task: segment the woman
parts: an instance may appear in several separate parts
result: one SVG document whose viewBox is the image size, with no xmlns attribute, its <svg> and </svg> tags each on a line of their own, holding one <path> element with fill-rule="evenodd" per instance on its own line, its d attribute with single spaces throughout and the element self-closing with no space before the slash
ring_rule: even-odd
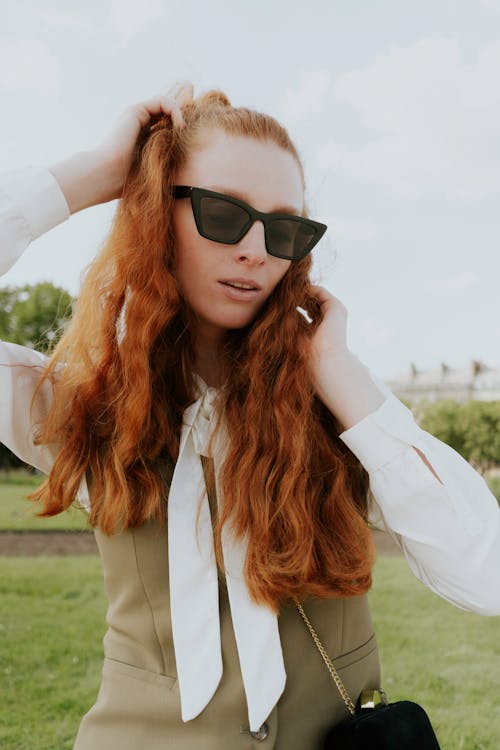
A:
<svg viewBox="0 0 500 750">
<path fill-rule="evenodd" d="M 76 313 L 50 358 L 6 342 L 0 348 L 1 440 L 25 461 L 47 473 L 49 479 L 31 496 L 43 505 L 40 516 L 58 514 L 78 499 L 87 508 L 101 553 L 109 605 L 102 681 L 97 700 L 80 722 L 75 750 L 156 748 L 234 750 L 259 746 L 281 750 L 317 748 L 327 727 L 348 715 L 292 601 L 300 598 L 353 698 L 380 685 L 380 664 L 367 601 L 374 555 L 368 522 L 388 530 L 401 547 L 413 572 L 431 589 L 459 607 L 485 614 L 500 614 L 500 586 L 489 573 L 500 565 L 500 512 L 483 479 L 456 452 L 416 426 L 410 411 L 347 349 L 345 306 L 325 289 L 310 284 L 311 251 L 326 227 L 308 216 L 301 159 L 284 129 L 272 118 L 250 110 L 234 108 L 220 91 L 194 98 L 191 84 L 126 109 L 113 132 L 95 151 L 78 154 L 47 169 L 30 167 L 3 176 L 1 209 L 2 267 L 6 271 L 32 240 L 81 209 L 120 197 L 111 234 L 83 278 Z"/>
</svg>

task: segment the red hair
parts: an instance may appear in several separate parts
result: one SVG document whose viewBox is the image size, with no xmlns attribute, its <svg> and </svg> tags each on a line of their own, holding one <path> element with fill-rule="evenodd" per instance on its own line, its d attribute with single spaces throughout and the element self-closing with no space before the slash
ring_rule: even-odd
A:
<svg viewBox="0 0 500 750">
<path fill-rule="evenodd" d="M 49 412 L 39 426 L 37 443 L 61 445 L 48 479 L 29 498 L 44 503 L 40 516 L 57 515 L 72 504 L 84 474 L 91 478 L 89 522 L 109 535 L 155 518 L 163 524 L 166 494 L 162 468 L 174 466 L 178 453 L 183 410 L 195 399 L 193 375 L 194 355 L 188 313 L 174 277 L 175 247 L 172 188 L 177 170 L 213 130 L 270 141 L 294 155 L 304 181 L 301 160 L 285 129 L 273 117 L 245 108 L 233 108 L 223 92 L 209 91 L 182 108 L 186 126 L 174 129 L 170 116 L 155 118 L 142 130 L 108 238 L 84 275 L 75 313 L 52 354 L 33 397 L 48 377 L 54 385 L 54 398 Z M 231 441 L 221 473 L 222 505 L 215 526 L 217 557 L 221 567 L 220 537 L 222 526 L 228 522 L 236 535 L 247 534 L 246 580 L 253 597 L 278 611 L 280 602 L 291 596 L 336 597 L 363 594 L 370 588 L 374 549 L 367 523 L 368 473 L 338 436 L 340 424 L 316 396 L 308 373 L 308 342 L 321 320 L 320 307 L 310 289 L 311 255 L 291 265 L 253 321 L 244 329 L 227 331 L 225 352 L 231 361 L 230 373 L 218 405 Z M 298 305 L 308 312 L 312 323 L 296 310 Z"/>
</svg>

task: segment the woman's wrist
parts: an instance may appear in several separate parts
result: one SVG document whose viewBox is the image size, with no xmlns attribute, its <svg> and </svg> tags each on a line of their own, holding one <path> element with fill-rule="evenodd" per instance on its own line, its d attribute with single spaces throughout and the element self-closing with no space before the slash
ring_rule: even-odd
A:
<svg viewBox="0 0 500 750">
<path fill-rule="evenodd" d="M 65 197 L 71 214 L 75 213 L 88 207 L 119 198 L 122 190 L 122 177 L 118 168 L 109 161 L 104 153 L 98 150 L 92 150 L 79 152 L 48 167 L 50 171 L 57 181 Z"/>
<path fill-rule="evenodd" d="M 349 350 L 339 355 L 325 353 L 321 361 L 321 365 L 318 369 L 316 387 L 316 391 L 318 395 L 342 426 L 343 432 L 356 424 L 383 404 L 386 399 L 386 395 L 382 393 L 373 381 L 366 366 Z"/>
</svg>

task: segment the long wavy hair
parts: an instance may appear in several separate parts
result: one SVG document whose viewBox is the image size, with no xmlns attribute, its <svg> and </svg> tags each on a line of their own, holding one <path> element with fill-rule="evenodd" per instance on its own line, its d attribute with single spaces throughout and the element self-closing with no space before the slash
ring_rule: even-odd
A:
<svg viewBox="0 0 500 750">
<path fill-rule="evenodd" d="M 34 395 L 32 406 L 45 379 L 51 379 L 54 397 L 47 415 L 37 426 L 36 443 L 59 446 L 51 474 L 30 499 L 44 503 L 39 516 L 57 515 L 73 504 L 83 476 L 91 479 L 89 523 L 110 535 L 154 519 L 164 524 L 167 493 L 164 468 L 172 467 L 177 459 L 183 411 L 195 398 L 193 338 L 190 327 L 190 315 L 176 283 L 172 188 L 177 170 L 214 130 L 273 142 L 295 157 L 305 186 L 301 159 L 286 130 L 272 117 L 247 108 L 233 107 L 222 91 L 208 91 L 183 107 L 185 127 L 175 128 L 170 116 L 155 117 L 140 133 L 124 188 L 107 238 L 83 276 L 76 310 L 50 357 Z M 374 549 L 367 521 L 368 474 L 360 462 L 338 437 L 340 424 L 316 396 L 308 371 L 308 343 L 321 320 L 320 306 L 312 292 L 310 279 L 311 255 L 291 265 L 253 321 L 243 329 L 228 331 L 224 351 L 230 362 L 229 375 L 217 404 L 230 440 L 220 477 L 221 503 L 214 525 L 218 567 L 224 568 L 220 543 L 222 528 L 227 523 L 235 535 L 248 537 L 245 578 L 253 598 L 277 611 L 285 598 L 311 595 L 325 598 L 363 594 L 370 588 Z M 296 310 L 299 306 L 308 313 L 309 319 Z"/>
</svg>

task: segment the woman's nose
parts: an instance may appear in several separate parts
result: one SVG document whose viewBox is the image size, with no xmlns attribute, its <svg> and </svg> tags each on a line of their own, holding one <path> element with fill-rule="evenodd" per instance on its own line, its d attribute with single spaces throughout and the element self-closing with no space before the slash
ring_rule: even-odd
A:
<svg viewBox="0 0 500 750">
<path fill-rule="evenodd" d="M 267 258 L 267 252 L 265 242 L 265 234 L 264 225 L 261 220 L 256 220 L 249 230 L 235 247 L 238 258 L 246 258 L 255 262 L 261 262 Z"/>
</svg>

